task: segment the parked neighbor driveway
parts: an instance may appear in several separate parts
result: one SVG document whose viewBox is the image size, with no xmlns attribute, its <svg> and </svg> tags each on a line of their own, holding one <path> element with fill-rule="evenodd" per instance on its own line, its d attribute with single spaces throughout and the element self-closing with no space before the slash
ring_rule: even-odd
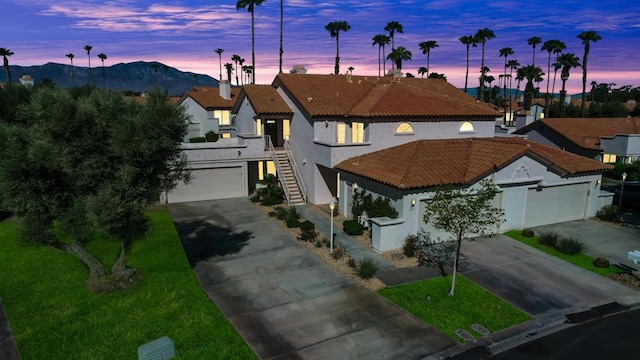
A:
<svg viewBox="0 0 640 360">
<path fill-rule="evenodd" d="M 315 359 L 347 358 L 352 359 L 418 359 L 456 345 L 452 339 L 382 298 L 349 280 L 321 261 L 254 206 L 247 198 L 176 204 L 170 204 L 169 209 L 199 282 L 206 293 L 260 358 Z"/>
</svg>

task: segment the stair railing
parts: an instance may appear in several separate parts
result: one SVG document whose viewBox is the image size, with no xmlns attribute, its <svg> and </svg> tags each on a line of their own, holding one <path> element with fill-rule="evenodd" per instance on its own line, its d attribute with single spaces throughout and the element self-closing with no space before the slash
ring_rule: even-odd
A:
<svg viewBox="0 0 640 360">
<path fill-rule="evenodd" d="M 298 185 L 304 202 L 306 203 L 307 199 L 306 194 L 306 188 L 302 179 L 302 177 L 294 157 L 290 144 L 290 140 L 285 140 L 284 145 L 286 153 L 294 173 L 295 178 Z"/>
<path fill-rule="evenodd" d="M 277 157 L 275 150 L 268 134 L 265 137 L 267 140 L 272 159 L 276 167 L 276 172 L 278 175 L 277 177 L 284 191 L 287 202 L 290 206 L 290 191 L 282 175 L 283 174 L 280 163 Z"/>
</svg>

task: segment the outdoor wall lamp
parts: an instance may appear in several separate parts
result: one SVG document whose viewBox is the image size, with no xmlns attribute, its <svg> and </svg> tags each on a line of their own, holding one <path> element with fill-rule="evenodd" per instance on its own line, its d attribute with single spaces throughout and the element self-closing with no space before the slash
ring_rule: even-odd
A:
<svg viewBox="0 0 640 360">
<path fill-rule="evenodd" d="M 411 207 L 415 207 L 416 203 L 416 199 L 414 198 L 412 198 L 410 204 L 411 202 Z"/>
<path fill-rule="evenodd" d="M 241 156 L 241 152 L 239 149 L 237 152 L 238 157 Z"/>
<path fill-rule="evenodd" d="M 330 210 L 331 223 L 330 230 L 330 253 L 334 252 L 333 251 L 334 240 L 333 227 L 334 223 L 333 225 L 334 210 L 337 202 L 335 198 L 332 198 L 329 204 Z"/>
<path fill-rule="evenodd" d="M 324 126 L 325 124 L 325 128 L 328 128 L 329 124 L 328 121 L 325 121 Z"/>
<path fill-rule="evenodd" d="M 357 185 L 359 184 L 355 183 L 353 185 L 353 189 L 356 190 L 357 190 L 359 186 Z"/>
</svg>

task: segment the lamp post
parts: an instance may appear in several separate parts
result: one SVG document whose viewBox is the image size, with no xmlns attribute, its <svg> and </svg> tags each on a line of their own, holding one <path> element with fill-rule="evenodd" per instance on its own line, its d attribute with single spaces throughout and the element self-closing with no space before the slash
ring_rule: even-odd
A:
<svg viewBox="0 0 640 360">
<path fill-rule="evenodd" d="M 333 221 L 334 211 L 336 204 L 336 199 L 332 198 L 329 205 L 330 209 L 330 218 L 331 216 L 330 223 L 330 253 L 332 253 L 333 249 L 334 236 L 333 235 Z"/>
<path fill-rule="evenodd" d="M 620 214 L 621 210 L 622 198 L 623 195 L 624 183 L 628 173 L 624 172 L 622 174 L 622 181 L 620 191 L 618 207 L 618 211 Z"/>
</svg>

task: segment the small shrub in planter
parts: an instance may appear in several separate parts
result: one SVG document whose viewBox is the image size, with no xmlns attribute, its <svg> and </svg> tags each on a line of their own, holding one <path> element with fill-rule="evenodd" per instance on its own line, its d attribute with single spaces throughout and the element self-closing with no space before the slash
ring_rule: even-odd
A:
<svg viewBox="0 0 640 360">
<path fill-rule="evenodd" d="M 299 218 L 300 220 L 300 216 L 295 208 L 296 207 L 289 207 L 287 210 L 286 219 L 286 223 L 287 227 L 292 228 L 299 227 L 300 223 Z"/>
<path fill-rule="evenodd" d="M 287 218 L 286 221 L 286 226 L 289 228 L 296 228 L 300 226 L 300 222 L 298 219 L 292 218 Z"/>
<path fill-rule="evenodd" d="M 594 258 L 593 264 L 595 267 L 600 268 L 608 268 L 610 265 L 609 260 L 603 257 L 599 257 L 595 259 Z"/>
<path fill-rule="evenodd" d="M 357 273 L 360 278 L 364 279 L 368 279 L 373 278 L 379 269 L 378 265 L 374 259 L 367 257 L 362 260 L 357 268 Z"/>
<path fill-rule="evenodd" d="M 315 230 L 315 224 L 307 219 L 299 224 L 299 227 L 302 231 Z M 321 240 L 324 244 L 325 241 L 329 241 L 324 238 Z"/>
<path fill-rule="evenodd" d="M 219 135 L 216 133 L 212 131 L 210 131 L 204 135 L 207 142 L 217 142 L 219 138 Z"/>
<path fill-rule="evenodd" d="M 268 215 L 271 217 L 275 217 L 277 216 L 277 212 L 273 211 L 269 211 L 271 212 L 268 212 Z"/>
<path fill-rule="evenodd" d="M 192 143 L 204 143 L 206 142 L 206 138 L 204 137 L 191 137 L 193 138 L 189 138 L 189 142 Z"/>
<path fill-rule="evenodd" d="M 613 222 L 617 222 L 619 221 L 617 207 L 614 205 L 606 205 L 597 211 L 596 215 L 600 220 L 604 221 Z"/>
<path fill-rule="evenodd" d="M 569 237 L 570 238 L 561 238 L 556 245 L 556 249 L 561 252 L 568 255 L 575 255 L 581 253 L 585 247 L 584 243 L 577 239 Z"/>
<path fill-rule="evenodd" d="M 344 257 L 346 253 L 346 250 L 343 248 L 339 246 L 335 246 L 331 255 L 334 260 L 338 260 Z"/>
<path fill-rule="evenodd" d="M 319 234 L 319 233 L 314 230 L 302 230 L 298 238 L 299 240 L 304 241 L 315 242 Z"/>
<path fill-rule="evenodd" d="M 317 249 L 318 248 L 322 247 L 322 242 L 319 240 L 315 240 L 314 245 Z"/>
<path fill-rule="evenodd" d="M 262 200 L 260 195 L 256 194 L 251 197 L 250 196 L 250 201 L 255 202 L 253 203 L 261 202 L 261 200 Z"/>
<path fill-rule="evenodd" d="M 418 237 L 417 235 L 410 235 L 405 238 L 405 241 L 403 247 L 403 254 L 407 257 L 411 257 L 415 256 L 415 253 L 417 249 Z"/>
<path fill-rule="evenodd" d="M 560 238 L 560 237 L 557 233 L 553 232 L 548 232 L 550 233 L 545 233 L 541 234 L 538 240 L 539 243 L 546 246 L 552 247 L 556 247 Z"/>
<path fill-rule="evenodd" d="M 275 207 L 274 210 L 276 218 L 280 220 L 285 220 L 287 216 L 287 209 L 282 207 Z"/>
<path fill-rule="evenodd" d="M 356 269 L 357 267 L 357 263 L 355 259 L 353 257 L 349 256 L 347 260 L 347 265 L 351 268 Z"/>
<path fill-rule="evenodd" d="M 343 230 L 349 235 L 362 235 L 364 232 L 364 227 L 356 220 L 348 220 L 343 222 Z"/>
<path fill-rule="evenodd" d="M 534 233 L 532 229 L 524 229 L 521 234 L 526 237 L 533 237 L 534 235 Z"/>
</svg>

